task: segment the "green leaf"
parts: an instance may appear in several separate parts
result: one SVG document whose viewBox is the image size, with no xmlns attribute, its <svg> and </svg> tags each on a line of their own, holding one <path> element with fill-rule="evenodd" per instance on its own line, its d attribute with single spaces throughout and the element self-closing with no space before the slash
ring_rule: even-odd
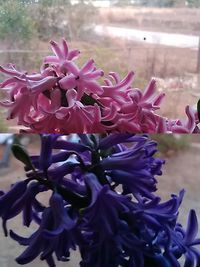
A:
<svg viewBox="0 0 200 267">
<path fill-rule="evenodd" d="M 94 106 L 95 103 L 99 105 L 97 106 L 103 106 L 101 104 L 90 95 L 84 94 L 81 100 L 82 103 L 87 106 L 90 105 Z"/>
<path fill-rule="evenodd" d="M 200 122 L 200 98 L 197 103 L 197 106 L 198 118 Z"/>
<path fill-rule="evenodd" d="M 13 144 L 12 147 L 12 152 L 15 157 L 16 158 L 23 163 L 24 163 L 27 168 L 30 169 L 34 170 L 34 166 L 33 166 L 30 158 L 27 151 L 21 146 L 16 144 Z"/>
</svg>

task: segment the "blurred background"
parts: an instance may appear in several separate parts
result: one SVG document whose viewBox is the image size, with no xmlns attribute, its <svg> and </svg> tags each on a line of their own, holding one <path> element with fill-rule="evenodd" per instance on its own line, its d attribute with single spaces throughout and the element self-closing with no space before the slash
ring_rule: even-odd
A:
<svg viewBox="0 0 200 267">
<path fill-rule="evenodd" d="M 200 169 L 200 135 L 153 135 L 150 137 L 158 142 L 158 151 L 157 156 L 166 160 L 166 162 L 163 168 L 163 175 L 156 177 L 158 181 L 157 188 L 158 188 L 157 195 L 162 197 L 163 201 L 169 199 L 172 193 L 178 194 L 180 190 L 184 188 L 186 192 L 183 202 L 180 209 L 179 222 L 186 226 L 188 213 L 191 208 L 195 209 L 200 221 L 200 203 L 199 199 Z M 30 155 L 38 155 L 40 152 L 40 140 L 39 135 L 10 135 L 0 134 L 0 189 L 5 191 L 9 190 L 11 184 L 17 181 L 25 178 L 25 174 L 22 163 L 16 160 L 10 152 L 10 144 L 17 142 L 23 145 L 28 151 Z M 3 231 L 0 229 L 0 266 L 9 267 L 15 267 L 17 266 L 14 260 L 16 256 L 20 254 L 25 249 L 11 239 L 3 236 Z M 24 236 L 29 236 L 36 228 L 35 224 L 31 224 L 30 228 L 22 227 L 22 221 L 21 214 L 14 219 L 8 222 L 8 228 L 14 229 L 20 234 Z M 70 263 L 59 263 L 57 267 L 74 267 L 79 266 L 79 253 L 72 253 L 72 257 Z M 27 266 L 33 267 L 38 266 L 45 267 L 47 263 L 37 260 Z M 48 205 L 48 196 L 43 193 L 39 197 L 44 204 Z M 8 156 L 5 161 L 5 153 L 9 153 Z"/>
<path fill-rule="evenodd" d="M 161 109 L 162 114 L 169 117 L 184 116 L 184 108 L 186 104 L 195 105 L 199 97 L 200 73 L 200 0 L 99 0 L 0 0 L 0 64 L 14 63 L 18 69 L 26 70 L 30 73 L 39 70 L 43 57 L 50 53 L 48 40 L 52 39 L 59 42 L 62 37 L 66 38 L 72 48 L 79 48 L 82 53 L 78 63 L 82 64 L 89 58 L 95 59 L 97 66 L 105 70 L 106 76 L 110 70 L 119 72 L 122 78 L 130 70 L 135 70 L 135 87 L 145 88 L 150 78 L 154 76 L 157 80 L 158 90 L 166 92 L 167 96 Z M 0 127 L 0 132 L 10 131 L 7 126 L 13 126 L 12 131 L 17 131 L 13 122 L 9 125 L 1 120 Z M 4 78 L 0 75 L 0 81 Z"/>
</svg>

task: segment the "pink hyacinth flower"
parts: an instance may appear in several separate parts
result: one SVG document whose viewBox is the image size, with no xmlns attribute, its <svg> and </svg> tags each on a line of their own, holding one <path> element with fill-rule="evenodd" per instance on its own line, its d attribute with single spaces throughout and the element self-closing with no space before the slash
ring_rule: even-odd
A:
<svg viewBox="0 0 200 267">
<path fill-rule="evenodd" d="M 56 118 L 55 113 L 60 107 L 61 103 L 61 94 L 59 89 L 55 89 L 55 90 L 51 92 L 49 100 L 41 94 L 39 97 L 38 109 L 40 113 L 40 118 L 39 120 L 35 120 L 30 126 L 34 130 L 39 133 L 60 133 L 61 121 Z"/>
<path fill-rule="evenodd" d="M 105 81 L 106 85 L 102 86 L 103 90 L 103 92 L 98 99 L 100 103 L 101 103 L 106 107 L 111 105 L 111 103 L 115 105 L 116 105 L 116 107 L 120 108 L 123 104 L 128 103 L 132 100 L 131 99 L 129 95 L 129 91 L 134 78 L 134 72 L 130 71 L 125 78 L 121 81 L 119 76 L 115 73 L 111 72 L 110 74 L 109 72 L 109 77 L 112 78 L 113 82 L 111 80 L 107 79 Z"/>
<path fill-rule="evenodd" d="M 155 80 L 153 78 L 144 91 L 133 87 L 134 72 L 129 72 L 122 81 L 116 72 L 110 72 L 108 78 L 104 78 L 104 84 L 101 86 L 101 78 L 104 74 L 102 70 L 96 69 L 94 60 L 90 59 L 80 68 L 72 61 L 77 58 L 79 54 L 79 50 L 69 50 L 67 43 L 64 38 L 60 44 L 53 41 L 50 42 L 54 55 L 45 57 L 44 62 L 38 73 L 29 74 L 25 71 L 18 71 L 12 63 L 4 67 L 0 66 L 0 72 L 9 77 L 0 84 L 0 89 L 5 92 L 8 96 L 6 101 L 1 101 L 0 105 L 5 107 L 9 110 L 8 119 L 16 118 L 19 125 L 23 125 L 30 128 L 31 132 L 56 133 L 69 133 L 73 132 L 86 133 L 97 132 L 101 133 L 110 132 L 153 133 L 186 133 L 199 132 L 198 124 L 199 120 L 196 113 L 187 105 L 186 110 L 187 120 L 178 119 L 173 120 L 163 117 L 156 113 L 160 106 L 164 97 L 164 93 L 156 94 Z"/>
<path fill-rule="evenodd" d="M 19 92 L 14 96 L 14 100 L 13 102 L 9 101 L 4 101 L 0 102 L 0 105 L 9 108 L 9 113 L 7 119 L 12 119 L 17 117 L 18 119 L 18 124 L 21 125 L 27 125 L 27 121 L 30 121 L 29 115 L 32 106 L 36 106 L 36 101 L 35 97 L 30 97 L 28 90 L 26 87 L 24 87 L 19 90 Z"/>
<path fill-rule="evenodd" d="M 62 78 L 59 82 L 60 87 L 65 90 L 71 89 L 73 88 L 77 88 L 77 100 L 79 100 L 79 102 L 84 94 L 85 93 L 89 95 L 90 94 L 94 94 L 101 95 L 103 92 L 103 90 L 99 83 L 96 80 L 103 76 L 104 74 L 102 70 L 96 70 L 94 65 L 94 61 L 93 60 L 89 60 L 80 70 L 77 65 L 73 62 L 69 62 L 69 61 L 65 62 L 64 66 L 66 69 L 70 74 Z"/>
<path fill-rule="evenodd" d="M 191 133 L 197 133 L 200 131 L 196 128 L 197 122 L 196 115 L 196 111 L 192 110 L 194 109 L 186 105 L 185 113 L 186 111 L 187 119 L 183 120 L 184 119 L 170 120 L 166 118 L 160 117 L 159 116 L 159 121 L 156 132 L 159 133 L 178 133 L 182 134 Z"/>
<path fill-rule="evenodd" d="M 84 106 L 81 102 L 77 100 L 78 96 L 77 91 L 73 89 L 69 89 L 66 93 L 66 95 L 68 103 L 68 107 L 61 107 L 56 113 L 56 118 L 62 120 L 64 120 L 66 125 L 63 125 L 64 131 L 67 133 L 85 133 L 92 132 L 92 127 L 95 128 L 95 123 L 97 118 L 99 118 L 100 119 L 97 113 L 99 114 L 99 108 L 97 105 L 91 106 Z"/>
<path fill-rule="evenodd" d="M 161 94 L 156 95 L 156 82 L 153 78 L 143 93 L 140 89 L 133 89 L 129 91 L 129 97 L 130 95 L 132 101 L 129 103 L 124 104 L 121 109 L 121 112 L 128 113 L 134 113 L 136 112 L 138 108 L 151 110 L 154 111 L 160 108 L 161 107 L 159 107 L 165 95 L 164 93 L 159 93 Z"/>
<path fill-rule="evenodd" d="M 186 106 L 185 110 L 187 117 L 187 119 L 185 120 L 177 120 L 176 123 L 171 125 L 170 130 L 174 133 L 192 133 L 195 129 L 196 125 L 196 121 L 195 112 L 192 107 Z"/>
<path fill-rule="evenodd" d="M 44 64 L 57 64 L 62 65 L 65 61 L 72 60 L 76 58 L 77 58 L 80 53 L 80 51 L 76 49 L 74 50 L 69 50 L 68 44 L 67 43 L 65 39 L 62 39 L 62 43 L 60 45 L 54 41 L 50 41 L 50 44 L 53 51 L 55 55 L 56 56 L 46 56 L 44 59 Z"/>
</svg>

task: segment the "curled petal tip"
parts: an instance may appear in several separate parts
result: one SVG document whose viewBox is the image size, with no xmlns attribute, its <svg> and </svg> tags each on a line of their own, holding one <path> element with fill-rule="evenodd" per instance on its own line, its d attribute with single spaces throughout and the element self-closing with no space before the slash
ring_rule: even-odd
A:
<svg viewBox="0 0 200 267">
<path fill-rule="evenodd" d="M 58 43 L 53 40 L 49 40 L 51 41 L 49 43 L 52 45 L 54 45 Z"/>
</svg>

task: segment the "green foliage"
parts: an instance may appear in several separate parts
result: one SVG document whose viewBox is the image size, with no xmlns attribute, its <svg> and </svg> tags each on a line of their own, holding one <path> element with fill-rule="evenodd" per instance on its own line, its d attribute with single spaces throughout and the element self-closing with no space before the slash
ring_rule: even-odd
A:
<svg viewBox="0 0 200 267">
<path fill-rule="evenodd" d="M 12 145 L 12 152 L 16 159 L 17 159 L 23 163 L 27 169 L 32 170 L 30 169 L 34 170 L 34 167 L 33 166 L 30 158 L 27 151 L 22 146 L 15 143 L 15 144 Z"/>
<path fill-rule="evenodd" d="M 137 2 L 140 2 L 140 4 L 150 7 L 171 7 L 175 5 L 176 1 L 177 0 L 141 0 Z"/>
<path fill-rule="evenodd" d="M 71 39 L 74 40 L 80 39 L 81 36 L 87 26 L 95 22 L 95 17 L 97 17 L 97 9 L 94 7 L 90 5 L 87 5 L 82 2 L 79 3 L 79 4 L 75 6 L 70 6 L 72 7 L 67 10 L 68 25 Z"/>
<path fill-rule="evenodd" d="M 53 0 L 42 0 L 44 1 L 41 1 L 37 4 L 48 7 L 53 5 Z"/>
<path fill-rule="evenodd" d="M 199 8 L 200 6 L 200 0 L 189 0 L 187 1 L 188 3 L 189 8 L 190 7 L 194 7 Z"/>
<path fill-rule="evenodd" d="M 40 0 L 37 5 L 40 5 L 48 7 L 53 6 L 57 6 L 61 5 L 64 6 L 62 5 L 67 6 L 71 6 L 71 4 L 70 0 Z"/>
<path fill-rule="evenodd" d="M 61 35 L 66 36 L 64 32 L 60 35 L 59 36 L 61 23 L 64 21 L 64 7 L 60 5 L 58 5 L 54 2 L 51 0 L 46 0 L 38 3 L 34 6 L 31 8 L 35 11 L 31 13 L 30 12 L 30 16 L 35 23 L 35 26 L 39 39 L 44 41 L 48 41 L 54 37 L 52 36 L 55 36 L 60 39 Z"/>
<path fill-rule="evenodd" d="M 39 39 L 46 41 L 53 38 L 59 38 L 64 37 L 70 40 L 77 40 L 84 31 L 86 26 L 92 22 L 96 13 L 95 12 L 96 9 L 91 5 L 87 5 L 82 2 L 73 6 L 71 5 L 69 0 L 43 0 L 34 5 L 33 8 L 34 12 L 30 13 L 32 20 L 35 21 L 36 31 L 37 29 Z"/>
<path fill-rule="evenodd" d="M 9 0 L 5 1 L 1 1 L 0 4 L 0 39 L 5 40 L 7 44 L 13 47 L 13 45 L 19 42 L 27 41 L 31 39 L 33 34 L 34 34 L 34 27 L 33 23 L 30 18 L 28 13 L 28 9 L 26 5 L 24 5 L 21 1 L 13 0 Z"/>
<path fill-rule="evenodd" d="M 130 0 L 120 0 L 114 5 L 121 6 L 125 6 L 133 4 L 132 3 L 132 1 Z M 137 4 L 137 1 L 136 2 Z"/>
</svg>

